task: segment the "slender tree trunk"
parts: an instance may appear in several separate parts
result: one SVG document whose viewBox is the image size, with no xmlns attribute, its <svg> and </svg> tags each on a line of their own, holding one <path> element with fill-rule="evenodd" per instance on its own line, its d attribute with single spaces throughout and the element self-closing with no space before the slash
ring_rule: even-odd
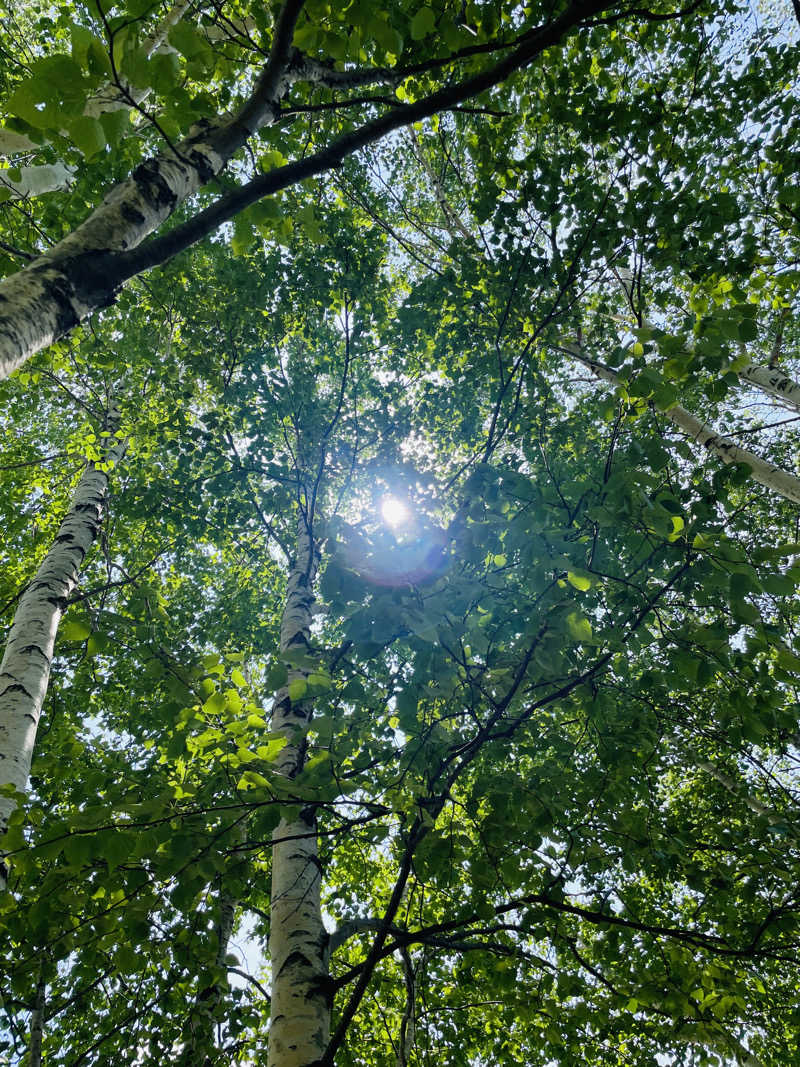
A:
<svg viewBox="0 0 800 1067">
<path fill-rule="evenodd" d="M 191 1010 L 188 1025 L 190 1034 L 179 1062 L 187 1067 L 207 1067 L 214 1061 L 209 1050 L 215 1046 L 214 1029 L 216 1022 L 216 1009 L 229 989 L 226 970 L 228 949 L 234 926 L 237 905 L 237 901 L 220 887 L 218 898 L 219 915 L 215 928 L 217 941 L 216 966 L 222 973 L 210 986 L 201 991 Z"/>
<path fill-rule="evenodd" d="M 727 464 L 740 463 L 750 467 L 752 478 L 768 489 L 795 503 L 800 504 L 800 479 L 765 461 L 754 454 L 732 443 L 730 439 L 717 433 L 680 406 L 676 406 L 665 413 L 672 422 Z"/>
<path fill-rule="evenodd" d="M 45 1017 L 45 1005 L 46 985 L 43 964 L 39 971 L 34 1007 L 31 1015 L 30 1028 L 29 1067 L 41 1067 L 42 1057 L 42 1046 Z"/>
<path fill-rule="evenodd" d="M 51 662 L 59 623 L 77 582 L 83 562 L 97 536 L 103 516 L 109 477 L 107 472 L 91 463 L 81 477 L 69 508 L 51 547 L 30 584 L 21 597 L 9 634 L 0 669 L 0 785 L 11 785 L 20 794 L 26 790 L 39 719 L 47 689 Z M 0 795 L 0 834 L 4 833 L 16 803 L 12 797 Z M 104 464 L 116 465 L 124 453 L 126 441 L 115 441 L 104 458 Z M 0 887 L 4 887 L 8 871 L 0 853 Z"/>
<path fill-rule="evenodd" d="M 400 947 L 400 953 L 403 964 L 406 995 L 406 1004 L 404 1014 L 402 1018 L 398 1037 L 396 1061 L 395 1067 L 408 1067 L 409 1058 L 415 1042 L 416 986 L 414 967 L 410 952 L 407 947 Z"/>
<path fill-rule="evenodd" d="M 762 366 L 751 363 L 737 371 L 741 379 L 755 385 L 763 391 L 775 397 L 784 404 L 800 412 L 800 384 L 784 373 L 774 368 Z"/>
<path fill-rule="evenodd" d="M 308 1067 L 320 1059 L 328 1043 L 330 1023 L 330 1001 L 327 963 L 328 935 L 322 921 L 320 902 L 320 869 L 314 808 L 310 806 L 301 810 L 295 818 L 282 819 L 273 835 L 270 939 L 269 944 L 272 972 L 272 1016 L 269 1039 L 268 1067 Z M 314 597 L 313 587 L 317 566 L 317 549 L 302 517 L 299 521 L 296 556 L 290 574 L 281 628 L 281 651 L 303 655 L 308 649 Z M 289 685 L 306 680 L 309 671 L 292 667 L 289 672 L 288 686 L 277 694 L 272 725 L 288 738 L 275 768 L 288 778 L 295 778 L 305 763 L 305 731 L 313 712 L 308 702 L 290 700 Z"/>
<path fill-rule="evenodd" d="M 585 20 L 609 7 L 607 0 L 576 0 L 565 12 L 525 35 L 520 43 L 487 68 L 348 130 L 314 153 L 251 180 L 139 250 L 135 251 L 181 204 L 221 172 L 233 155 L 254 133 L 279 118 L 281 101 L 292 84 L 300 80 L 311 84 L 353 86 L 393 80 L 391 71 L 338 72 L 291 49 L 294 27 L 302 7 L 302 0 L 285 0 L 277 16 L 271 53 L 249 99 L 237 112 L 197 126 L 171 152 L 146 160 L 125 180 L 111 190 L 100 205 L 74 231 L 20 271 L 0 281 L 0 379 L 9 376 L 34 353 L 64 335 L 92 311 L 113 303 L 118 287 L 140 271 L 159 264 L 218 228 L 252 203 L 335 167 L 355 152 L 412 123 L 453 108 L 499 84 L 534 61 L 550 47 L 583 27 Z"/>
<path fill-rule="evenodd" d="M 777 370 L 775 366 L 780 356 L 783 335 L 784 313 L 779 323 L 771 360 L 768 366 L 749 363 L 735 371 L 739 377 L 796 410 L 800 412 L 800 384 L 787 375 Z M 615 274 L 633 309 L 634 306 L 634 277 L 627 268 L 616 268 Z M 642 315 L 641 323 L 644 328 L 656 330 L 656 325 Z M 741 353 L 746 356 L 746 348 L 744 344 L 740 344 Z"/>
<path fill-rule="evenodd" d="M 795 503 L 800 504 L 800 479 L 765 461 L 756 455 L 736 445 L 727 437 L 720 435 L 678 404 L 664 412 L 665 417 L 726 464 L 741 463 L 750 468 L 752 478 L 771 491 Z M 586 355 L 577 344 L 563 344 L 562 349 L 586 366 L 598 377 L 615 385 L 624 384 L 618 375 L 610 368 Z"/>
<path fill-rule="evenodd" d="M 0 379 L 10 375 L 34 352 L 51 343 L 81 321 L 92 309 L 110 304 L 116 288 L 125 278 L 115 276 L 114 255 L 136 247 L 171 215 L 176 208 L 222 170 L 233 154 L 251 135 L 278 115 L 279 102 L 292 82 L 288 59 L 294 26 L 302 5 L 296 0 L 285 0 L 277 21 L 271 55 L 250 98 L 235 115 L 223 115 L 214 122 L 199 125 L 173 150 L 139 164 L 130 177 L 115 186 L 82 224 L 31 264 L 0 282 Z"/>
</svg>

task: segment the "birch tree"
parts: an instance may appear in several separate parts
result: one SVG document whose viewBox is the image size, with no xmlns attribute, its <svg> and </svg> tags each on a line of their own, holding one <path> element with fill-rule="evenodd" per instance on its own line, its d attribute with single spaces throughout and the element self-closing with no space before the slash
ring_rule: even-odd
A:
<svg viewBox="0 0 800 1067">
<path fill-rule="evenodd" d="M 507 39 L 489 38 L 437 58 L 421 60 L 411 52 L 408 64 L 332 71 L 328 62 L 299 52 L 293 42 L 303 4 L 287 3 L 280 10 L 271 29 L 268 59 L 257 74 L 254 91 L 233 111 L 192 126 L 186 138 L 165 153 L 143 161 L 130 177 L 116 186 L 78 227 L 31 264 L 6 279 L 0 292 L 3 302 L 1 373 L 8 376 L 35 352 L 61 337 L 93 311 L 112 302 L 117 288 L 140 271 L 159 264 L 204 237 L 248 207 L 299 182 L 331 170 L 361 148 L 416 121 L 459 106 L 494 88 L 593 19 L 604 7 L 598 0 L 588 0 L 541 24 L 516 26 L 510 13 L 506 19 L 515 32 Z M 282 108 L 292 110 L 285 96 L 294 84 L 337 90 L 401 84 L 410 75 L 425 74 L 432 70 L 434 81 L 411 103 L 407 92 L 388 110 L 330 138 L 309 156 L 271 169 L 218 199 L 178 228 L 140 247 L 179 207 L 224 170 L 234 155 L 261 131 L 277 123 Z M 115 46 L 129 57 L 134 76 L 147 77 L 141 70 L 149 58 L 150 43 L 138 46 L 103 17 L 103 27 L 112 50 L 108 56 L 99 37 L 79 35 L 72 59 L 42 68 L 48 78 L 56 77 L 55 94 L 81 96 L 72 79 L 84 73 L 76 61 L 92 55 L 96 67 L 106 66 L 123 96 L 127 90 L 116 68 Z M 52 81 L 45 85 L 35 77 L 16 89 L 11 105 L 24 123 L 46 127 L 52 119 Z M 103 150 L 106 135 L 100 121 L 87 114 L 81 99 L 72 134 L 88 156 Z M 436 13 L 426 6 L 409 24 L 411 41 L 428 39 L 436 28 Z M 476 54 L 489 56 L 482 66 L 447 84 L 435 75 Z M 377 42 L 378 59 L 402 50 L 402 38 L 383 21 L 386 28 Z M 177 38 L 192 56 L 200 47 L 196 31 L 189 27 Z M 320 31 L 310 22 L 305 35 L 314 41 Z M 179 73 L 170 66 L 161 79 L 169 83 Z M 462 32 L 453 21 L 451 39 L 460 43 Z M 95 89 L 91 78 L 82 80 L 88 88 Z"/>
<path fill-rule="evenodd" d="M 116 384 L 131 426 L 131 454 L 99 548 L 86 556 L 56 641 L 26 798 L 15 794 L 0 934 L 3 1056 L 61 1064 L 214 1064 L 651 1063 L 663 1054 L 690 1065 L 795 1062 L 797 941 L 797 556 L 793 426 L 753 406 L 740 358 L 794 380 L 792 197 L 777 187 L 791 157 L 791 54 L 778 34 L 743 35 L 725 12 L 601 12 L 501 84 L 400 134 L 408 110 L 516 54 L 494 45 L 528 33 L 487 5 L 341 12 L 302 8 L 292 42 L 311 67 L 346 46 L 325 76 L 432 63 L 399 83 L 402 95 L 338 108 L 340 89 L 300 78 L 285 89 L 279 121 L 246 138 L 273 175 L 384 119 L 401 123 L 307 185 L 287 184 L 276 207 L 238 212 L 232 224 L 131 280 L 110 306 L 3 382 L 0 516 L 8 541 L 0 587 L 7 626 L 68 505 L 85 414 Z M 233 78 L 270 64 L 273 16 L 259 9 L 184 15 L 145 79 L 133 56 L 169 11 L 140 12 L 112 55 L 123 84 L 154 90 L 114 152 L 69 156 L 49 111 L 36 166 L 58 149 L 77 167 L 74 189 L 5 204 L 7 261 L 21 263 L 81 225 L 115 156 L 114 181 L 186 134 L 196 108 L 163 73 L 175 62 L 189 94 L 205 84 L 213 140 Z M 198 186 L 137 248 L 168 237 L 257 178 L 236 153 L 217 186 Z M 737 443 L 788 491 L 761 491 L 749 460 L 704 463 L 670 415 L 683 410 Z M 114 76 L 80 33 L 74 51 L 98 62 L 63 128 L 84 130 L 86 99 Z M 109 12 L 78 21 L 102 44 L 126 30 Z M 613 274 L 627 264 L 638 281 L 628 297 Z M 754 60 L 730 59 L 732 37 Z"/>
<path fill-rule="evenodd" d="M 9 633 L 0 669 L 0 743 L 3 795 L 0 805 L 0 823 L 6 832 L 18 796 L 25 795 L 40 715 L 47 690 L 54 647 L 61 617 L 76 586 L 82 565 L 98 534 L 104 513 L 109 475 L 124 454 L 125 439 L 119 440 L 115 433 L 120 421 L 112 411 L 105 425 L 110 442 L 99 463 L 90 464 L 78 482 L 71 504 L 51 547 L 19 601 Z M 8 873 L 4 863 L 2 875 L 4 884 Z"/>
</svg>

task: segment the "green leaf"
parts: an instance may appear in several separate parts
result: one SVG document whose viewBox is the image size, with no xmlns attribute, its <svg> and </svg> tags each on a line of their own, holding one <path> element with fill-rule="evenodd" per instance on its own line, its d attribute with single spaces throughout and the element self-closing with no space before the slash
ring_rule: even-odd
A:
<svg viewBox="0 0 800 1067">
<path fill-rule="evenodd" d="M 226 703 L 226 698 L 223 692 L 217 691 L 212 693 L 203 705 L 203 710 L 207 715 L 212 716 L 219 715 L 225 709 Z"/>
<path fill-rule="evenodd" d="M 169 42 L 174 48 L 188 59 L 196 58 L 209 50 L 208 43 L 195 27 L 183 19 L 182 19 L 170 28 L 168 35 Z"/>
<path fill-rule="evenodd" d="M 89 73 L 98 78 L 105 78 L 113 75 L 112 66 L 108 52 L 104 44 L 94 36 L 87 49 L 87 60 Z"/>
<path fill-rule="evenodd" d="M 286 665 L 282 663 L 272 663 L 267 673 L 266 684 L 268 689 L 274 691 L 287 684 L 288 672 Z"/>
<path fill-rule="evenodd" d="M 265 777 L 254 770 L 248 768 L 240 777 L 236 784 L 236 789 L 241 791 L 250 788 L 257 787 L 264 788 L 269 786 L 269 780 Z"/>
<path fill-rule="evenodd" d="M 87 621 L 77 618 L 69 618 L 62 621 L 59 630 L 60 635 L 64 640 L 71 641 L 82 641 L 89 637 L 91 633 L 91 624 Z"/>
<path fill-rule="evenodd" d="M 8 113 L 19 117 L 36 129 L 45 129 L 55 124 L 57 120 L 57 113 L 52 104 L 45 104 L 40 87 L 30 80 L 20 84 L 4 102 Z"/>
<path fill-rule="evenodd" d="M 158 93 L 166 95 L 180 82 L 181 74 L 180 63 L 177 56 L 173 53 L 158 53 L 149 59 L 149 80 L 153 87 Z"/>
<path fill-rule="evenodd" d="M 87 834 L 73 834 L 63 843 L 63 849 L 66 860 L 72 866 L 80 868 L 90 861 L 94 852 L 94 844 L 92 836 Z"/>
<path fill-rule="evenodd" d="M 288 742 L 286 737 L 278 737 L 270 740 L 267 745 L 259 746 L 256 751 L 257 756 L 262 760 L 266 762 L 272 762 L 282 750 Z"/>
<path fill-rule="evenodd" d="M 588 573 L 581 571 L 567 571 L 567 580 L 577 589 L 581 591 L 586 591 L 591 588 L 592 580 Z"/>
<path fill-rule="evenodd" d="M 310 673 L 307 680 L 309 686 L 317 691 L 330 689 L 331 685 L 331 679 L 327 674 L 317 673 Z"/>
<path fill-rule="evenodd" d="M 757 339 L 758 335 L 758 329 L 756 323 L 751 319 L 743 318 L 738 324 L 738 338 L 743 342 L 749 342 Z"/>
<path fill-rule="evenodd" d="M 685 520 L 680 516 L 675 515 L 671 516 L 672 528 L 672 532 L 667 539 L 672 542 L 677 540 L 685 527 Z"/>
<path fill-rule="evenodd" d="M 69 133 L 74 143 L 87 158 L 92 158 L 106 147 L 106 135 L 103 125 L 98 119 L 87 116 L 82 116 L 70 122 Z"/>
<path fill-rule="evenodd" d="M 108 649 L 110 642 L 108 635 L 97 632 L 91 634 L 87 643 L 86 653 L 89 658 L 100 654 L 104 652 Z"/>
<path fill-rule="evenodd" d="M 301 701 L 306 695 L 308 690 L 308 685 L 305 679 L 299 678 L 289 682 L 288 687 L 289 699 L 293 702 Z"/>
<path fill-rule="evenodd" d="M 591 624 L 587 618 L 576 611 L 572 611 L 566 617 L 567 627 L 572 637 L 577 641 L 583 643 L 591 643 L 593 638 Z"/>
<path fill-rule="evenodd" d="M 428 7 L 422 7 L 416 13 L 411 21 L 410 28 L 411 37 L 415 40 L 420 40 L 433 33 L 436 27 L 436 20 L 434 10 Z"/>
<path fill-rule="evenodd" d="M 127 109 L 103 112 L 99 118 L 107 144 L 113 148 L 117 146 L 125 135 L 131 130 L 130 113 Z"/>
</svg>

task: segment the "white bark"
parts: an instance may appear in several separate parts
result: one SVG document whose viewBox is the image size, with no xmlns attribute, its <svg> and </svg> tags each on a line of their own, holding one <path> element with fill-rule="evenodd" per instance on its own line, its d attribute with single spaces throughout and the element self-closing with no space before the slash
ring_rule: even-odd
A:
<svg viewBox="0 0 800 1067">
<path fill-rule="evenodd" d="M 129 178 L 114 187 L 86 220 L 46 254 L 0 283 L 0 380 L 10 375 L 32 355 L 78 324 L 90 311 L 109 304 L 117 281 L 109 277 L 110 265 L 102 256 L 134 249 L 169 217 L 177 207 L 220 172 L 236 150 L 259 129 L 277 117 L 280 101 L 295 77 L 287 62 L 293 20 L 289 26 L 278 25 L 273 53 L 251 97 L 237 114 L 193 129 L 176 150 L 150 159 L 138 167 Z"/>
<path fill-rule="evenodd" d="M 800 505 L 800 479 L 765 461 L 754 454 L 736 445 L 728 438 L 719 434 L 678 404 L 663 413 L 666 418 L 726 464 L 737 463 L 745 464 L 750 468 L 752 478 L 771 491 Z M 598 377 L 615 385 L 624 384 L 613 370 L 587 356 L 577 344 L 561 344 L 563 349 L 589 369 Z"/>
<path fill-rule="evenodd" d="M 83 114 L 90 117 L 98 117 L 104 113 L 129 109 L 132 100 L 139 105 L 152 93 L 150 89 L 139 89 L 125 84 L 125 92 L 128 96 L 121 95 L 118 87 L 109 83 L 96 91 L 87 101 Z M 169 31 L 182 18 L 189 6 L 191 0 L 179 0 L 172 8 L 151 37 L 145 40 L 142 46 L 148 59 L 158 52 L 175 51 L 166 42 Z M 33 142 L 26 136 L 7 129 L 0 129 L 0 157 L 8 157 L 36 150 L 42 146 Z M 20 194 L 36 196 L 65 186 L 61 185 Z M 62 135 L 68 136 L 67 131 L 61 129 Z"/>
<path fill-rule="evenodd" d="M 44 966 L 40 967 L 35 1000 L 30 1023 L 30 1043 L 28 1067 L 41 1067 L 42 1059 L 42 1047 L 45 1017 L 45 1003 L 46 985 L 44 977 Z"/>
<path fill-rule="evenodd" d="M 725 463 L 739 463 L 747 465 L 750 469 L 752 478 L 771 491 L 795 503 L 800 504 L 800 479 L 765 461 L 754 454 L 734 444 L 727 438 L 718 434 L 683 408 L 677 405 L 664 413 L 666 417 Z"/>
<path fill-rule="evenodd" d="M 739 377 L 779 400 L 800 413 L 800 384 L 784 373 L 774 368 L 749 363 L 741 368 L 731 367 Z M 629 301 L 632 302 L 634 281 L 632 273 L 626 268 L 616 268 L 615 273 L 619 282 Z M 652 330 L 657 328 L 653 322 L 643 317 L 641 321 L 644 328 Z M 780 345 L 780 332 L 776 344 L 775 359 L 779 355 Z M 741 352 L 745 354 L 745 346 L 740 344 Z"/>
<path fill-rule="evenodd" d="M 115 85 L 109 84 L 96 92 L 90 97 L 83 114 L 95 118 L 104 113 L 129 109 L 132 103 L 141 104 L 152 94 L 151 88 L 137 88 L 124 83 L 124 95 Z M 152 55 L 175 52 L 174 48 L 168 44 L 167 39 L 170 29 L 180 21 L 190 5 L 190 0 L 181 0 L 171 8 L 154 33 L 141 44 L 146 56 L 151 59 Z"/>
<path fill-rule="evenodd" d="M 280 105 L 290 85 L 301 79 L 327 85 L 345 78 L 350 85 L 387 78 L 385 70 L 332 72 L 322 64 L 307 62 L 291 46 L 303 0 L 285 0 L 276 17 L 270 56 L 250 97 L 237 114 L 199 125 L 172 152 L 150 159 L 113 190 L 78 230 L 0 285 L 0 378 L 8 376 L 36 351 L 68 332 L 90 311 L 112 303 L 117 287 L 140 271 L 156 265 L 210 233 L 247 206 L 300 181 L 328 171 L 354 153 L 409 124 L 452 109 L 499 84 L 525 67 L 603 8 L 603 0 L 585 0 L 553 18 L 488 67 L 442 87 L 399 109 L 392 109 L 332 139 L 321 149 L 255 178 L 223 196 L 138 254 L 131 252 L 192 194 L 216 175 L 253 134 L 279 117 Z"/>
<path fill-rule="evenodd" d="M 475 238 L 458 214 L 448 201 L 438 177 L 430 163 L 412 125 L 408 130 L 408 136 L 413 154 L 422 167 L 426 174 L 442 214 L 445 226 L 453 240 L 457 240 L 459 235 L 471 244 L 477 243 Z"/>
<path fill-rule="evenodd" d="M 775 397 L 784 404 L 800 412 L 800 384 L 784 373 L 776 369 L 750 363 L 737 371 L 740 378 L 755 385 L 763 391 Z"/>
<path fill-rule="evenodd" d="M 208 177 L 219 172 L 226 161 L 208 142 L 199 137 L 181 145 L 183 159 L 161 157 L 139 166 L 129 179 L 114 188 L 86 221 L 47 254 L 0 283 L 0 378 L 6 377 L 24 363 L 28 356 L 49 344 L 75 325 L 100 303 L 107 303 L 107 298 L 99 297 L 108 281 L 93 273 L 93 259 L 104 252 L 119 251 L 136 246 L 171 214 L 175 207 L 198 189 Z"/>
<path fill-rule="evenodd" d="M 7 172 L 0 170 L 0 188 L 10 189 L 16 198 L 36 197 L 51 192 L 67 188 L 74 173 L 74 168 L 61 163 L 50 165 L 24 166 L 20 168 L 21 176 L 19 181 L 13 181 L 6 177 Z"/>
<path fill-rule="evenodd" d="M 4 128 L 0 128 L 0 157 L 7 157 L 35 150 L 39 146 L 23 134 Z"/>
<path fill-rule="evenodd" d="M 272 1016 L 269 1037 L 268 1067 L 308 1067 L 320 1059 L 328 1043 L 330 1024 L 330 997 L 328 989 L 327 955 L 328 935 L 323 924 L 320 905 L 321 874 L 316 833 L 316 818 L 312 808 L 305 808 L 293 821 L 281 820 L 273 835 L 270 939 L 269 944 L 272 973 Z M 291 570 L 281 628 L 281 650 L 303 653 L 308 647 L 314 598 L 313 587 L 317 565 L 317 550 L 301 518 L 298 533 L 296 558 Z M 288 737 L 275 768 L 288 778 L 295 778 L 306 760 L 303 733 L 313 713 L 307 701 L 291 702 L 288 687 L 277 693 L 271 726 Z M 288 681 L 305 680 L 309 672 L 291 668 Z"/>
<path fill-rule="evenodd" d="M 85 471 L 78 484 L 70 506 L 51 547 L 19 602 L 0 667 L 0 785 L 11 785 L 19 794 L 26 791 L 38 724 L 47 689 L 51 662 L 59 623 L 77 582 L 82 565 L 97 536 L 103 516 L 109 475 L 92 464 Z M 0 834 L 4 833 L 15 805 L 13 798 L 0 795 Z M 116 464 L 124 454 L 126 441 L 114 441 L 103 462 Z M 0 888 L 4 887 L 8 870 L 0 855 Z"/>
</svg>

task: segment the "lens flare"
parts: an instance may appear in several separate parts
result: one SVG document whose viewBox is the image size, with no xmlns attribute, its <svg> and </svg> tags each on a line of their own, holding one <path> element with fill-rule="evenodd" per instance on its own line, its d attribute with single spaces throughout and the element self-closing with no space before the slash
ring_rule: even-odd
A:
<svg viewBox="0 0 800 1067">
<path fill-rule="evenodd" d="M 399 526 L 408 521 L 410 514 L 408 507 L 404 502 L 394 497 L 384 497 L 381 503 L 381 512 L 383 520 L 390 526 L 395 527 Z"/>
</svg>

